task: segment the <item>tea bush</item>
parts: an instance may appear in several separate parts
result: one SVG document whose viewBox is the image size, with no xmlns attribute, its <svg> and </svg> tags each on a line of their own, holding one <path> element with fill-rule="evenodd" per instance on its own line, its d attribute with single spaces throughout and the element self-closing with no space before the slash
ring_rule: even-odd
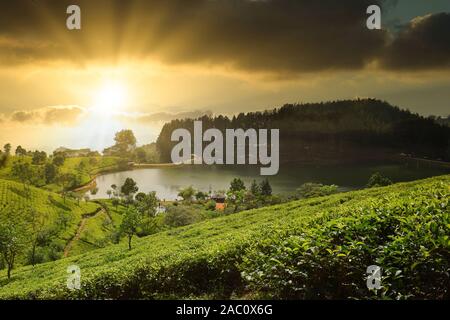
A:
<svg viewBox="0 0 450 320">
<path fill-rule="evenodd" d="M 343 298 L 404 299 L 449 298 L 449 195 L 450 175 L 419 181 L 296 201 L 275 206 L 241 212 L 162 232 L 135 240 L 132 251 L 122 243 L 42 265 L 22 267 L 16 270 L 11 280 L 7 279 L 4 271 L 0 271 L 0 299 L 101 299 L 226 298 L 236 297 L 253 298 L 269 297 L 283 299 L 306 298 Z M 366 267 L 375 263 L 383 268 L 382 289 L 377 292 L 368 291 L 365 282 Z M 81 289 L 76 291 L 66 289 L 67 266 L 77 264 L 81 270 Z"/>
</svg>

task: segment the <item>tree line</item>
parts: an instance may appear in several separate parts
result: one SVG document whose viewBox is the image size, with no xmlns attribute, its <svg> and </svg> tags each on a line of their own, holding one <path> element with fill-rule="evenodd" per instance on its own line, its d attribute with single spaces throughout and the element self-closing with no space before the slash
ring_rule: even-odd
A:
<svg viewBox="0 0 450 320">
<path fill-rule="evenodd" d="M 317 103 L 297 104 L 287 104 L 269 111 L 242 113 L 229 117 L 221 115 L 215 116 L 205 116 L 195 119 L 178 119 L 164 125 L 156 143 L 162 161 L 171 162 L 171 151 L 176 142 L 171 142 L 171 134 L 175 129 L 184 128 L 190 131 L 193 137 L 193 120 L 202 120 L 204 130 L 211 128 L 218 128 L 223 134 L 226 129 L 248 128 L 261 129 L 280 129 L 280 161 L 312 161 L 332 159 L 343 161 L 359 160 L 363 157 L 370 158 L 402 153 L 410 154 L 415 156 L 446 160 L 450 160 L 450 128 L 439 124 L 430 118 L 426 118 L 391 105 L 386 102 L 374 99 L 357 99 Z"/>
</svg>

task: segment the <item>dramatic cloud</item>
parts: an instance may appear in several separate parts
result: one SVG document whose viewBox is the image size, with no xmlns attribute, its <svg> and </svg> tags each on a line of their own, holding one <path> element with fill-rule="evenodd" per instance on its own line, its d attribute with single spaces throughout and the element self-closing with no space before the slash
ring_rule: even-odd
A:
<svg viewBox="0 0 450 320">
<path fill-rule="evenodd" d="M 41 124 L 50 125 L 54 124 L 71 125 L 76 123 L 79 118 L 85 111 L 81 107 L 75 106 L 59 106 L 57 107 L 49 107 L 31 111 L 16 111 L 10 116 L 10 120 L 15 122 L 24 123 Z"/>
<path fill-rule="evenodd" d="M 407 26 L 388 46 L 383 59 L 384 66 L 390 69 L 412 69 L 441 68 L 450 67 L 450 13 L 440 13 L 416 18 L 410 22 Z"/>
<path fill-rule="evenodd" d="M 352 70 L 364 68 L 370 62 L 381 61 L 380 65 L 388 69 L 425 69 L 431 67 L 448 67 L 449 26 L 447 14 L 439 14 L 416 19 L 398 35 L 391 35 L 388 30 L 367 30 L 366 25 L 366 10 L 369 5 L 377 4 L 387 11 L 398 1 L 392 0 L 232 0 L 132 0 L 128 1 L 112 0 L 80 0 L 76 1 L 28 0 L 15 0 L 3 4 L 0 13 L 0 62 L 6 64 L 63 60 L 81 64 L 92 61 L 108 62 L 113 63 L 122 58 L 153 59 L 169 64 L 198 64 L 228 67 L 249 72 L 296 73 L 335 70 Z M 69 31 L 65 29 L 66 9 L 69 4 L 78 4 L 82 9 L 82 31 Z"/>
</svg>

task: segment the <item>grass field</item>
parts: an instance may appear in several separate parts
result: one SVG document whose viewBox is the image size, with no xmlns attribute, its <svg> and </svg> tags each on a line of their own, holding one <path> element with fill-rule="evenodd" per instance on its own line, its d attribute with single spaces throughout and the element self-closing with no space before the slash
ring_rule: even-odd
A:
<svg viewBox="0 0 450 320">
<path fill-rule="evenodd" d="M 450 215 L 449 198 L 450 175 L 423 180 L 299 201 L 248 211 L 209 220 L 134 240 L 134 248 L 129 252 L 125 244 L 113 245 L 76 256 L 32 267 L 28 266 L 14 270 L 12 279 L 8 281 L 4 271 L 0 271 L 0 298 L 50 299 L 121 298 L 231 298 L 235 297 L 252 298 L 266 297 L 277 298 L 383 298 L 397 299 L 418 298 L 449 299 L 450 238 Z M 366 267 L 371 264 L 379 264 L 383 269 L 383 289 L 376 293 L 367 289 L 365 277 Z M 66 288 L 67 266 L 77 264 L 81 269 L 81 290 L 71 291 Z"/>
</svg>

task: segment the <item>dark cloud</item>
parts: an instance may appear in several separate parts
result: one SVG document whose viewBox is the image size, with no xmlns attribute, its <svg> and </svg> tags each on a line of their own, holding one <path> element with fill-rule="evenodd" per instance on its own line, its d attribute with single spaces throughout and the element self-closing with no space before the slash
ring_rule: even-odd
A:
<svg viewBox="0 0 450 320">
<path fill-rule="evenodd" d="M 421 69 L 444 68 L 450 67 L 450 13 L 440 13 L 416 18 L 407 25 L 392 41 L 387 47 L 382 60 L 383 66 L 389 69 Z"/>
<path fill-rule="evenodd" d="M 420 37 L 410 37 L 409 27 L 389 46 L 389 31 L 375 31 L 366 29 L 366 7 L 376 3 L 386 10 L 396 4 L 395 0 L 214 0 L 132 0 L 128 1 L 114 0 L 52 0 L 17 0 L 5 3 L 0 10 L 0 58 L 4 64 L 62 60 L 81 64 L 93 60 L 104 62 L 113 62 L 122 57 L 153 58 L 168 64 L 200 64 L 226 66 L 245 71 L 288 73 L 359 69 L 383 56 L 383 66 L 396 68 L 404 48 L 414 48 L 409 39 L 421 39 L 421 48 L 433 57 L 439 53 L 441 39 L 425 30 L 434 30 L 435 26 L 426 26 Z M 65 30 L 66 9 L 69 4 L 79 4 L 82 9 L 82 31 Z M 428 68 L 420 59 L 411 59 L 411 63 L 405 68 Z M 450 34 L 447 23 L 439 22 L 444 29 L 439 32 Z"/>
<path fill-rule="evenodd" d="M 23 123 L 32 123 L 37 124 L 42 123 L 47 125 L 54 124 L 65 124 L 67 125 L 74 124 L 82 114 L 85 111 L 81 108 L 76 106 L 68 106 L 66 107 L 49 107 L 41 109 L 30 111 L 16 111 L 10 115 L 10 120 L 13 121 Z"/>
</svg>

